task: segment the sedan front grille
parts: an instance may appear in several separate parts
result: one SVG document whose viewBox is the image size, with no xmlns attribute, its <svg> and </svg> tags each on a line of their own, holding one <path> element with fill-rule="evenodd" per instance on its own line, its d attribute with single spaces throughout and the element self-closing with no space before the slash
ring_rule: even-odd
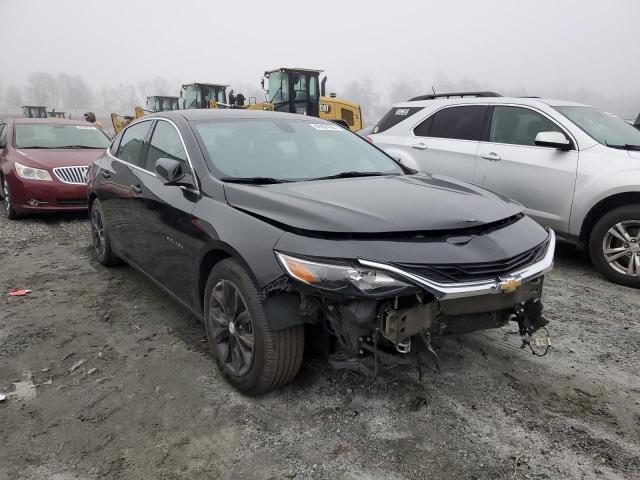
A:
<svg viewBox="0 0 640 480">
<path fill-rule="evenodd" d="M 410 272 L 437 282 L 446 283 L 454 283 L 494 279 L 522 269 L 542 259 L 547 251 L 548 245 L 547 241 L 527 251 L 512 257 L 502 260 L 492 262 L 472 263 L 450 264 L 396 264 L 397 266 Z"/>
<path fill-rule="evenodd" d="M 88 166 L 70 166 L 66 167 L 62 167 L 54 168 L 53 171 L 57 178 L 64 183 L 73 184 L 86 184 L 88 181 L 87 176 L 88 170 Z"/>
</svg>

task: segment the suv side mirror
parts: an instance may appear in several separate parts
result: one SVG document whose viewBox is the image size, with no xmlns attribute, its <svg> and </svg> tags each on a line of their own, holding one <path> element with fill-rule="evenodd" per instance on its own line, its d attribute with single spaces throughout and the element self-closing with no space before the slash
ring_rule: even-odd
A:
<svg viewBox="0 0 640 480">
<path fill-rule="evenodd" d="M 535 140 L 535 144 L 539 146 L 555 148 L 561 150 L 569 150 L 571 147 L 571 142 L 563 133 L 554 131 L 548 131 L 546 132 L 540 132 L 536 135 Z"/>
<path fill-rule="evenodd" d="M 184 162 L 169 158 L 159 158 L 155 164 L 155 170 L 157 175 L 158 175 L 165 185 L 175 185 L 182 184 L 185 179 L 186 175 L 183 169 Z M 184 183 L 190 183 L 189 181 Z"/>
</svg>

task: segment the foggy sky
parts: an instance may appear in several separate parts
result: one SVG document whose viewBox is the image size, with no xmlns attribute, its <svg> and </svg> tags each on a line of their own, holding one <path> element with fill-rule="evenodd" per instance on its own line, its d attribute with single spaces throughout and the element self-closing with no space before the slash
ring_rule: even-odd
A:
<svg viewBox="0 0 640 480">
<path fill-rule="evenodd" d="M 176 80 L 176 96 L 181 81 L 258 84 L 264 69 L 282 66 L 295 66 L 324 69 L 329 78 L 330 89 L 367 76 L 383 92 L 393 81 L 430 82 L 439 71 L 454 79 L 467 78 L 496 89 L 525 88 L 531 94 L 542 88 L 587 89 L 602 93 L 638 95 L 640 88 L 640 0 L 558 0 L 376 1 L 308 1 L 119 0 L 0 0 L 0 30 L 3 41 L 0 50 L 0 78 L 5 86 L 24 82 L 30 71 L 81 74 L 94 89 L 117 83 L 134 83 L 157 75 Z"/>
</svg>

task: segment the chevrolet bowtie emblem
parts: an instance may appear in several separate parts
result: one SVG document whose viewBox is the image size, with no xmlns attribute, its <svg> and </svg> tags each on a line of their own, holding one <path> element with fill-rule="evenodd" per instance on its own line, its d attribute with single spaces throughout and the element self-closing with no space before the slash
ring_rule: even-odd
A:
<svg viewBox="0 0 640 480">
<path fill-rule="evenodd" d="M 521 280 L 511 277 L 507 278 L 500 278 L 500 281 L 498 285 L 501 292 L 505 293 L 509 293 L 516 292 L 517 288 L 521 286 L 522 282 Z"/>
</svg>

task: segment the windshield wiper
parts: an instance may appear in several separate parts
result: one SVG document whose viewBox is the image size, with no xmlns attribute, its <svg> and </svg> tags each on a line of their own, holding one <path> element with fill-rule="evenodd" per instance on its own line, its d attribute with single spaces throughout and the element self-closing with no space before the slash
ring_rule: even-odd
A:
<svg viewBox="0 0 640 480">
<path fill-rule="evenodd" d="M 283 181 L 272 177 L 221 177 L 220 180 L 224 182 L 234 183 L 261 184 L 270 184 L 283 183 Z"/>
<path fill-rule="evenodd" d="M 627 150 L 636 150 L 640 151 L 640 145 L 628 144 L 621 145 L 609 144 L 607 143 L 606 145 L 611 148 Z"/>
<path fill-rule="evenodd" d="M 64 146 L 49 147 L 47 148 L 62 149 L 103 149 L 107 147 L 101 147 L 82 145 L 62 145 Z"/>
<path fill-rule="evenodd" d="M 363 177 L 374 176 L 397 175 L 391 173 L 377 172 L 371 171 L 373 172 L 351 171 L 345 171 L 332 175 L 320 177 L 309 179 L 310 180 L 338 179 L 339 178 L 350 178 Z"/>
</svg>

